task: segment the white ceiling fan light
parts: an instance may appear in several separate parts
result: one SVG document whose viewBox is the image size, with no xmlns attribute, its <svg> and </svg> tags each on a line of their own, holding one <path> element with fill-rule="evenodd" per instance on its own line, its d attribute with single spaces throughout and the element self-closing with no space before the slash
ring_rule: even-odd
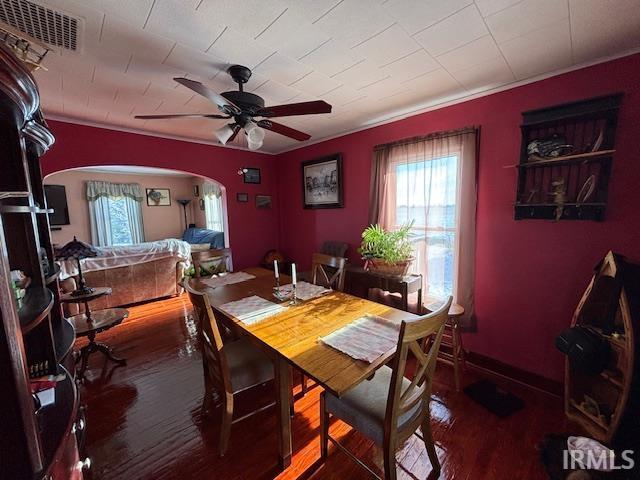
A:
<svg viewBox="0 0 640 480">
<path fill-rule="evenodd" d="M 248 146 L 250 150 L 256 150 L 262 147 L 265 136 L 265 132 L 263 128 L 258 127 L 256 123 L 251 121 L 248 121 L 244 128 L 246 133 L 247 137 Z"/>
<path fill-rule="evenodd" d="M 217 138 L 222 145 L 226 145 L 226 144 L 233 134 L 234 130 L 230 124 L 227 124 L 213 132 Z"/>
</svg>

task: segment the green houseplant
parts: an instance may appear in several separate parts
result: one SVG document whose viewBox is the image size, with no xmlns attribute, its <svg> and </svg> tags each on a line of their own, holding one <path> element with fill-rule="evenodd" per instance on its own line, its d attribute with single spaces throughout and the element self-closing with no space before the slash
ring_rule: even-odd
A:
<svg viewBox="0 0 640 480">
<path fill-rule="evenodd" d="M 390 231 L 386 230 L 378 224 L 367 227 L 362 234 L 362 241 L 359 251 L 362 255 L 365 262 L 365 268 L 374 272 L 392 275 L 405 275 L 413 259 L 413 252 L 410 237 L 410 232 L 413 222 L 411 222 L 394 231 Z"/>
</svg>

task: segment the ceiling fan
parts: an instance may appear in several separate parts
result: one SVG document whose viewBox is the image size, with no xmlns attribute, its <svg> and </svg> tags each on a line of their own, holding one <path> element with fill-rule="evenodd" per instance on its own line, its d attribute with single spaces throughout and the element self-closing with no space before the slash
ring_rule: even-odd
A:
<svg viewBox="0 0 640 480">
<path fill-rule="evenodd" d="M 314 101 L 272 106 L 266 106 L 263 98 L 255 94 L 244 91 L 243 86 L 250 78 L 252 73 L 249 68 L 239 65 L 232 65 L 226 71 L 238 85 L 238 91 L 230 91 L 217 94 L 198 81 L 180 77 L 173 78 L 175 81 L 208 99 L 216 105 L 223 114 L 184 114 L 136 115 L 136 119 L 165 119 L 185 117 L 198 117 L 218 119 L 232 119 L 234 121 L 213 132 L 223 145 L 234 140 L 243 128 L 247 136 L 248 146 L 251 150 L 258 150 L 262 145 L 265 134 L 264 129 L 301 141 L 310 139 L 311 135 L 270 120 L 270 118 L 277 117 L 329 113 L 333 110 L 331 105 L 323 101 Z M 255 117 L 267 117 L 256 121 Z"/>
</svg>

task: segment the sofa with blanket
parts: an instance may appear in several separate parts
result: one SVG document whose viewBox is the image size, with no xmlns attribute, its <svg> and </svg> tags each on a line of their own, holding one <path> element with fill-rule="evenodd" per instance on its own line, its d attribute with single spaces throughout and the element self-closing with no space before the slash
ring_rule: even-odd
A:
<svg viewBox="0 0 640 480">
<path fill-rule="evenodd" d="M 112 294 L 92 301 L 89 308 L 96 310 L 143 302 L 159 298 L 172 296 L 182 293 L 179 283 L 183 277 L 183 272 L 190 264 L 190 245 L 180 240 L 169 239 L 129 246 L 109 247 L 98 247 L 99 256 L 82 260 L 82 268 L 85 281 L 88 286 L 106 286 L 112 288 Z M 65 261 L 61 263 L 61 285 L 63 292 L 70 292 L 76 288 L 77 276 L 77 267 L 74 261 Z M 64 304 L 69 316 L 84 310 L 76 304 Z"/>
</svg>

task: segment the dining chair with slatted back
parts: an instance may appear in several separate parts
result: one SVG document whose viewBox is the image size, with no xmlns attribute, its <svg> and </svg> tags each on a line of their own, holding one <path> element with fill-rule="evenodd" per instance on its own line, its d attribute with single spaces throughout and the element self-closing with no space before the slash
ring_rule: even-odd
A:
<svg viewBox="0 0 640 480">
<path fill-rule="evenodd" d="M 421 426 L 423 440 L 434 472 L 439 474 L 440 466 L 433 439 L 430 422 L 429 405 L 437 356 L 452 299 L 450 297 L 444 306 L 432 313 L 401 323 L 396 352 L 391 367 L 384 366 L 377 370 L 373 378 L 365 380 L 340 398 L 326 391 L 322 392 L 320 400 L 321 434 L 321 458 L 327 458 L 329 441 L 378 479 L 378 475 L 329 435 L 329 423 L 331 416 L 341 419 L 383 448 L 385 479 L 396 479 L 395 451 Z M 409 351 L 415 358 L 415 373 L 411 380 L 405 377 Z M 421 347 L 423 338 L 434 336 L 426 353 Z"/>
<path fill-rule="evenodd" d="M 342 257 L 337 257 L 320 253 L 314 253 L 312 257 L 312 261 L 311 280 L 313 284 L 319 285 L 340 291 L 344 291 L 345 271 L 346 259 Z M 301 372 L 301 380 L 302 396 L 306 395 L 308 388 L 308 378 Z"/>
<path fill-rule="evenodd" d="M 320 253 L 314 253 L 312 257 L 312 283 L 331 288 L 335 290 L 342 291 L 344 287 L 345 269 L 346 259 L 342 257 L 336 257 Z"/>
<path fill-rule="evenodd" d="M 191 257 L 194 268 L 194 273 L 196 278 L 201 278 L 201 267 L 202 263 L 212 260 L 220 259 L 219 267 L 222 269 L 219 271 L 231 271 L 232 259 L 231 248 L 222 248 L 220 249 L 212 249 L 201 251 L 195 251 L 191 253 Z"/>
<path fill-rule="evenodd" d="M 274 379 L 274 369 L 272 360 L 266 356 L 260 348 L 256 346 L 246 337 L 230 342 L 223 342 L 216 317 L 206 294 L 193 289 L 187 281 L 182 285 L 188 293 L 197 318 L 198 335 L 203 364 L 205 391 L 202 408 L 203 416 L 209 412 L 216 393 L 222 398 L 222 415 L 219 452 L 222 457 L 227 449 L 231 431 L 231 425 L 273 406 L 275 402 L 264 406 L 239 418 L 233 419 L 234 395 Z"/>
</svg>

